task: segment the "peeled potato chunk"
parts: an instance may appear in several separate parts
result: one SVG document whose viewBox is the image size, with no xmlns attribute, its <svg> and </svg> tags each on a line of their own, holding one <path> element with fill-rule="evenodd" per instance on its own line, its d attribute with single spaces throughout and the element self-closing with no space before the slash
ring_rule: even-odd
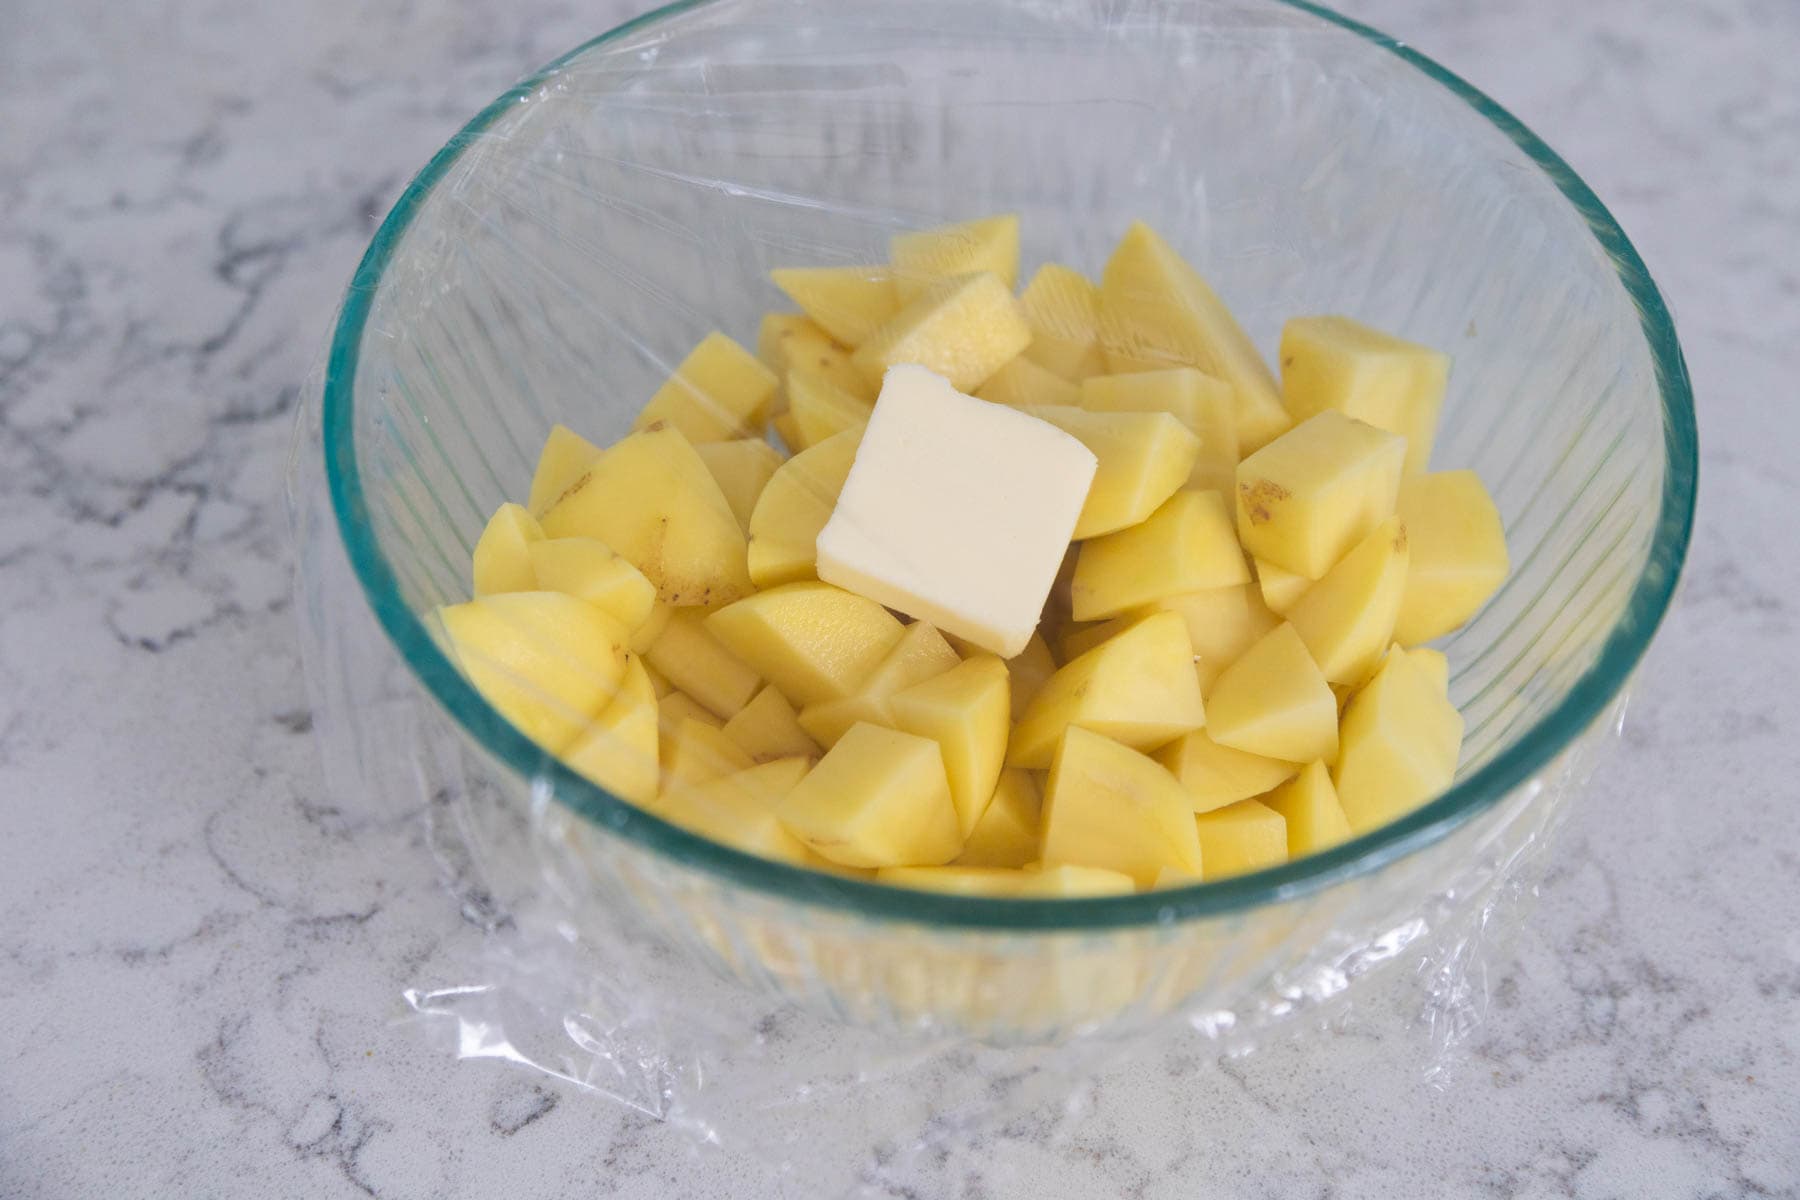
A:
<svg viewBox="0 0 1800 1200">
<path fill-rule="evenodd" d="M 588 538 L 556 538 L 533 541 L 528 547 L 529 562 L 539 588 L 568 594 L 591 603 L 615 618 L 629 632 L 635 633 L 650 620 L 656 601 L 656 588 L 639 570 L 600 541 Z"/>
<path fill-rule="evenodd" d="M 923 621 L 907 626 L 900 639 L 852 695 L 807 705 L 799 714 L 800 725 L 823 746 L 832 746 L 854 723 L 863 722 L 892 726 L 896 723 L 891 701 L 894 694 L 957 666 L 959 658 L 943 635 L 933 626 Z"/>
<path fill-rule="evenodd" d="M 1065 864 L 1104 868 L 1131 876 L 1139 886 L 1149 886 L 1165 865 L 1200 874 L 1202 852 L 1188 795 L 1164 768 L 1126 745 L 1081 728 L 1069 728 L 1059 743 L 1051 769 L 1042 811 L 1042 861 L 1047 865 Z"/>
<path fill-rule="evenodd" d="M 778 811 L 784 825 L 813 851 L 834 862 L 857 867 L 934 866 L 948 863 L 960 851 L 962 840 L 939 746 L 933 740 L 864 723 L 852 727 L 781 803 Z"/>
<path fill-rule="evenodd" d="M 955 863 L 965 866 L 1022 867 L 1038 858 L 1041 800 L 1037 784 L 1030 772 L 1009 768 L 1002 770 L 991 796 L 967 838 Z"/>
<path fill-rule="evenodd" d="M 1208 731 L 1214 741 L 1249 753 L 1291 762 L 1334 759 L 1338 748 L 1337 705 L 1329 686 L 1294 627 L 1286 622 L 1265 635 L 1218 676 L 1208 701 Z"/>
<path fill-rule="evenodd" d="M 1280 785 L 1300 770 L 1300 764 L 1250 753 L 1219 744 L 1203 730 L 1195 730 L 1157 750 L 1154 755 L 1157 761 L 1172 773 L 1187 791 L 1194 812 L 1206 812 L 1263 794 Z"/>
<path fill-rule="evenodd" d="M 694 443 L 744 438 L 761 434 L 779 381 L 772 371 L 747 350 L 720 332 L 709 333 L 686 357 L 638 415 L 634 428 L 643 429 L 662 422 L 672 426 Z"/>
<path fill-rule="evenodd" d="M 523 506 L 506 502 L 498 507 L 486 525 L 472 552 L 473 595 L 479 597 L 490 594 L 536 590 L 539 586 L 531 561 L 531 546 L 543 540 L 544 534 L 539 524 Z"/>
<path fill-rule="evenodd" d="M 933 284 L 946 279 L 984 272 L 994 274 L 1009 291 L 1017 281 L 1019 250 L 1019 221 L 1016 214 L 1004 214 L 945 225 L 926 230 L 897 234 L 890 239 L 889 250 L 898 300 L 903 304 L 909 303 Z"/>
<path fill-rule="evenodd" d="M 868 339 L 875 330 L 897 312 L 901 302 L 891 269 L 885 266 L 845 266 L 818 268 L 784 268 L 770 272 L 771 279 L 828 335 L 852 349 Z"/>
<path fill-rule="evenodd" d="M 872 386 L 878 387 L 889 366 L 916 363 L 944 377 L 959 391 L 970 395 L 1022 350 L 1031 338 L 1019 304 L 999 277 L 989 272 L 946 279 L 922 292 L 879 329 L 856 352 L 852 360 Z"/>
<path fill-rule="evenodd" d="M 1289 611 L 1288 618 L 1329 683 L 1356 684 L 1369 677 L 1391 640 L 1407 575 L 1409 555 L 1406 528 L 1399 517 L 1390 517 L 1379 525 L 1304 594 Z"/>
<path fill-rule="evenodd" d="M 1351 830 L 1325 764 L 1316 761 L 1304 767 L 1293 779 L 1260 798 L 1263 804 L 1282 815 L 1286 823 L 1287 848 L 1289 858 L 1298 858 L 1330 848 L 1349 839 Z"/>
<path fill-rule="evenodd" d="M 1200 438 L 1201 447 L 1185 486 L 1195 490 L 1216 490 L 1227 496 L 1234 496 L 1239 452 L 1231 386 L 1190 366 L 1147 371 L 1093 376 L 1082 380 L 1079 406 L 1094 412 L 1112 411 L 1167 412 L 1175 416 Z"/>
<path fill-rule="evenodd" d="M 763 489 L 784 460 L 783 456 L 766 441 L 755 437 L 700 444 L 694 448 L 719 486 L 740 526 L 748 535 L 750 519 Z"/>
<path fill-rule="evenodd" d="M 767 313 L 759 328 L 757 350 L 758 358 L 783 380 L 790 370 L 799 370 L 824 378 L 839 388 L 873 402 L 875 388 L 852 363 L 852 349 L 840 344 L 804 314 Z M 785 399 L 778 394 L 771 404 L 771 414 L 782 411 Z"/>
<path fill-rule="evenodd" d="M 1243 585 L 1215 588 L 1163 598 L 1134 612 L 1138 617 L 1158 611 L 1174 612 L 1184 618 L 1197 662 L 1203 694 L 1209 694 L 1218 675 L 1254 643 L 1280 623 L 1279 618 L 1267 609 L 1253 585 Z"/>
<path fill-rule="evenodd" d="M 828 521 L 855 458 L 862 433 L 860 428 L 847 430 L 797 454 L 782 464 L 764 487 L 748 526 L 747 570 L 757 589 L 816 577 L 816 538 Z"/>
<path fill-rule="evenodd" d="M 1251 798 L 1194 817 L 1207 879 L 1213 880 L 1251 872 L 1287 861 L 1288 849 L 1284 816 Z"/>
<path fill-rule="evenodd" d="M 804 758 L 788 758 L 746 767 L 668 794 L 659 810 L 668 820 L 747 853 L 797 865 L 812 865 L 806 846 L 778 819 L 778 806 L 806 776 L 810 763 Z"/>
<path fill-rule="evenodd" d="M 1084 275 L 1062 264 L 1048 263 L 1038 269 L 1019 296 L 1033 337 L 1022 356 L 1073 382 L 1107 370 L 1099 341 L 1099 294 L 1097 286 Z"/>
<path fill-rule="evenodd" d="M 756 670 L 728 649 L 706 629 L 704 610 L 672 610 L 662 633 L 646 652 L 647 661 L 666 679 L 722 719 L 730 717 L 747 705 L 763 683 Z"/>
<path fill-rule="evenodd" d="M 1372 679 L 1352 696 L 1343 714 L 1341 748 L 1331 775 L 1351 830 L 1359 835 L 1407 813 L 1448 787 L 1454 777 L 1464 727 L 1461 715 L 1443 695 L 1430 668 L 1404 651 L 1390 651 Z"/>
<path fill-rule="evenodd" d="M 1031 405 L 1070 406 L 1079 403 L 1080 391 L 1076 385 L 1021 354 L 998 369 L 975 393 L 977 398 L 990 402 L 1016 407 Z"/>
<path fill-rule="evenodd" d="M 1167 597 L 1245 583 L 1251 579 L 1225 498 L 1216 492 L 1179 491 L 1138 525 L 1082 543 L 1071 587 L 1072 616 L 1079 621 L 1105 619 Z"/>
<path fill-rule="evenodd" d="M 1335 410 L 1406 438 L 1405 470 L 1409 475 L 1424 471 L 1429 459 L 1450 369 L 1449 355 L 1389 335 L 1345 316 L 1310 316 L 1290 319 L 1283 328 L 1279 351 L 1284 406 L 1296 421 L 1303 421 L 1321 411 Z"/>
<path fill-rule="evenodd" d="M 871 403 L 835 385 L 823 377 L 796 368 L 789 372 L 786 381 L 789 406 L 784 426 L 791 423 L 792 438 L 788 436 L 788 428 L 781 429 L 792 450 L 799 451 L 818 445 L 834 435 L 866 424 L 872 410 Z"/>
<path fill-rule="evenodd" d="M 852 695 L 901 637 L 905 628 L 880 604 L 828 584 L 813 582 L 788 584 L 748 597 L 713 613 L 704 620 L 709 633 L 783 693 L 805 704 Z"/>
<path fill-rule="evenodd" d="M 1009 680 L 1005 662 L 995 655 L 978 655 L 892 696 L 894 726 L 908 733 L 931 738 L 938 742 L 958 819 L 960 839 L 968 837 L 992 797 L 1006 754 L 1010 724 Z"/>
<path fill-rule="evenodd" d="M 1475 615 L 1505 580 L 1510 568 L 1504 530 L 1491 497 L 1474 472 L 1461 470 L 1414 476 L 1400 487 L 1398 510 L 1407 527 L 1410 552 L 1406 581 L 1395 628 L 1395 639 L 1408 647 L 1430 641 L 1461 626 Z"/>
<path fill-rule="evenodd" d="M 593 782 L 640 806 L 650 805 L 656 798 L 659 782 L 659 709 L 656 694 L 642 660 L 633 655 L 627 664 L 616 695 L 562 754 L 569 767 Z"/>
<path fill-rule="evenodd" d="M 1238 466 L 1237 514 L 1240 537 L 1247 552 L 1287 570 L 1316 580 L 1381 521 L 1394 514 L 1405 447 L 1404 439 L 1331 410 L 1305 421 L 1245 459 Z"/>
<path fill-rule="evenodd" d="M 1143 521 L 1186 483 L 1199 450 L 1199 439 L 1178 420 L 1166 413 L 1098 413 L 1065 406 L 1025 406 L 1020 410 L 1053 424 L 1081 441 L 1099 461 L 1073 536 L 1078 540 L 1114 532 Z"/>
<path fill-rule="evenodd" d="M 817 757 L 822 751 L 801 726 L 794 708 L 778 689 L 765 685 L 753 699 L 728 720 L 722 731 L 757 762 L 796 757 Z"/>
<path fill-rule="evenodd" d="M 529 487 L 527 508 L 535 517 L 541 517 L 569 486 L 585 472 L 602 453 L 600 448 L 561 424 L 553 425 L 542 449 Z"/>
</svg>

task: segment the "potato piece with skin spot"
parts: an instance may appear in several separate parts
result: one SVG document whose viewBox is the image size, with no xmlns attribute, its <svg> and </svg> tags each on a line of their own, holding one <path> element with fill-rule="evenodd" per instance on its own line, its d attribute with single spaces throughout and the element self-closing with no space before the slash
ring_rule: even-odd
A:
<svg viewBox="0 0 1800 1200">
<path fill-rule="evenodd" d="M 603 452 L 601 448 L 561 424 L 556 424 L 552 428 L 540 453 L 529 489 L 527 507 L 534 517 L 541 517 L 572 483 L 579 479 Z"/>
<path fill-rule="evenodd" d="M 974 394 L 979 399 L 1012 407 L 1031 405 L 1047 405 L 1066 406 L 1078 404 L 1080 390 L 1073 384 L 1020 354 L 1012 359 L 991 376 Z"/>
<path fill-rule="evenodd" d="M 1283 623 L 1255 643 L 1216 679 L 1207 703 L 1208 731 L 1214 741 L 1249 753 L 1294 762 L 1335 759 L 1338 750 L 1337 705 L 1329 685 L 1292 625 Z"/>
<path fill-rule="evenodd" d="M 1201 446 L 1185 486 L 1194 490 L 1215 490 L 1226 496 L 1235 496 L 1237 462 L 1239 457 L 1231 386 L 1194 368 L 1182 367 L 1151 371 L 1095 376 L 1082 380 L 1079 405 L 1092 412 L 1169 412 L 1199 437 Z"/>
<path fill-rule="evenodd" d="M 1291 318 L 1283 328 L 1279 347 L 1283 400 L 1290 415 L 1299 422 L 1325 410 L 1335 410 L 1406 438 L 1405 472 L 1410 475 L 1424 471 L 1430 456 L 1450 370 L 1450 356 L 1393 336 L 1341 315 Z"/>
<path fill-rule="evenodd" d="M 897 234 L 890 238 L 889 251 L 893 267 L 895 288 L 901 303 L 906 305 L 936 282 L 979 272 L 994 273 L 1009 292 L 1017 280 L 1019 252 L 1019 222 L 1016 214 L 1003 214 L 990 217 L 944 225 L 921 231 Z"/>
<path fill-rule="evenodd" d="M 837 387 L 822 377 L 795 368 L 787 374 L 788 416 L 798 440 L 806 447 L 814 446 L 839 433 L 866 425 L 872 410 L 871 404 Z"/>
<path fill-rule="evenodd" d="M 781 804 L 778 811 L 785 826 L 815 852 L 832 861 L 857 867 L 932 866 L 948 863 L 958 853 L 962 841 L 939 746 L 932 740 L 864 723 L 852 727 Z"/>
<path fill-rule="evenodd" d="M 1148 617 L 1091 651 L 1072 660 L 1047 680 L 1013 732 L 1007 766 L 1039 769 L 1050 764 L 1063 731 L 1071 725 L 1093 730 L 1137 749 L 1152 749 L 1207 723 L 1185 627 L 1179 616 L 1164 613 Z"/>
<path fill-rule="evenodd" d="M 663 790 L 665 798 L 674 797 L 707 783 L 755 765 L 751 757 L 718 727 L 705 721 L 688 717 L 678 726 L 669 741 L 669 753 L 665 756 Z"/>
<path fill-rule="evenodd" d="M 1397 516 L 1382 522 L 1301 597 L 1287 616 L 1329 683 L 1357 684 L 1369 677 L 1391 641 L 1407 575 L 1408 547 L 1406 528 Z"/>
<path fill-rule="evenodd" d="M 611 447 L 554 504 L 540 522 L 547 537 L 594 537 L 627 559 L 658 587 L 658 599 L 673 605 L 721 604 L 737 599 L 753 590 L 746 564 L 745 537 L 728 502 L 692 445 L 674 428 L 660 427 L 633 433 Z"/>
<path fill-rule="evenodd" d="M 1324 762 L 1313 762 L 1302 769 L 1296 777 L 1260 798 L 1263 804 L 1282 815 L 1286 823 L 1288 856 L 1295 859 L 1328 849 L 1350 839 L 1351 830 Z"/>
<path fill-rule="evenodd" d="M 1252 555 L 1292 572 L 1317 580 L 1375 526 L 1395 512 L 1405 447 L 1404 439 L 1329 410 L 1307 420 L 1242 461 L 1238 469 L 1238 527 L 1243 546 Z"/>
<path fill-rule="evenodd" d="M 682 361 L 637 416 L 633 428 L 644 429 L 660 423 L 675 427 L 692 443 L 737 439 L 761 435 L 779 382 L 774 373 L 747 350 L 720 332 L 708 334 Z"/>
<path fill-rule="evenodd" d="M 639 806 L 651 805 L 657 796 L 659 781 L 659 704 L 647 669 L 637 656 L 630 657 L 617 694 L 593 722 L 562 754 L 567 765 L 590 781 Z"/>
<path fill-rule="evenodd" d="M 1281 814 L 1252 799 L 1195 816 L 1206 879 L 1212 880 L 1244 874 L 1283 863 L 1288 859 L 1286 821 Z"/>
<path fill-rule="evenodd" d="M 1141 617 L 1160 611 L 1174 612 L 1183 617 L 1196 658 L 1204 669 L 1202 688 L 1209 693 L 1212 680 L 1259 639 L 1281 622 L 1264 604 L 1254 586 L 1245 584 L 1166 597 L 1134 611 L 1131 616 Z"/>
<path fill-rule="evenodd" d="M 1179 491 L 1138 525 L 1082 543 L 1071 590 L 1072 616 L 1077 620 L 1096 620 L 1116 616 L 1167 597 L 1247 583 L 1250 577 L 1225 498 L 1216 492 Z"/>
<path fill-rule="evenodd" d="M 758 357 L 780 377 L 785 378 L 788 371 L 798 369 L 823 378 L 839 388 L 873 402 L 876 389 L 853 364 L 851 350 L 837 342 L 808 318 L 800 314 L 769 313 L 764 316 L 759 332 Z M 783 411 L 785 398 L 778 395 L 772 405 L 771 413 Z"/>
<path fill-rule="evenodd" d="M 574 598 L 547 590 L 497 594 L 436 610 L 437 620 L 448 640 L 452 656 L 487 702 L 531 739 L 555 754 L 575 740 L 617 693 L 628 657 L 625 631 L 601 610 Z"/>
<path fill-rule="evenodd" d="M 785 758 L 819 756 L 823 751 L 799 724 L 794 708 L 776 687 L 764 686 L 748 704 L 724 724 L 723 732 L 759 763 Z"/>
<path fill-rule="evenodd" d="M 965 896 L 1016 896 L 1029 880 L 1027 873 L 1015 868 L 951 865 L 930 867 L 884 867 L 877 871 L 877 881 L 895 886 Z"/>
<path fill-rule="evenodd" d="M 544 534 L 539 524 L 523 506 L 506 502 L 498 507 L 484 528 L 472 552 L 473 596 L 478 597 L 500 593 L 538 590 L 539 586 L 533 570 L 530 551 L 533 544 L 542 541 Z"/>
<path fill-rule="evenodd" d="M 992 654 L 968 659 L 927 680 L 894 694 L 891 701 L 895 727 L 909 733 L 934 739 L 939 745 L 959 824 L 959 840 L 969 835 L 992 796 L 1005 759 L 1010 725 L 1009 679 L 1004 661 Z"/>
<path fill-rule="evenodd" d="M 900 299 L 890 267 L 869 265 L 814 268 L 789 268 L 772 270 L 769 277 L 830 337 L 850 348 L 858 346 L 900 309 Z"/>
<path fill-rule="evenodd" d="M 1073 536 L 1076 541 L 1113 532 L 1141 522 L 1184 485 L 1199 453 L 1199 439 L 1178 420 L 1167 413 L 1092 413 L 1076 407 L 1026 406 L 1019 410 L 1057 426 L 1081 441 L 1098 458 L 1098 466 Z"/>
<path fill-rule="evenodd" d="M 1001 772 L 991 797 L 966 839 L 955 864 L 966 866 L 1022 867 L 1036 860 L 1039 846 L 1041 797 L 1032 773 L 1008 767 Z"/>
<path fill-rule="evenodd" d="M 781 466 L 766 486 L 751 519 L 747 556 L 748 571 L 757 588 L 766 588 L 816 577 L 816 538 L 830 518 L 860 444 L 862 429 L 851 429 L 796 455 Z"/>
<path fill-rule="evenodd" d="M 782 692 L 804 705 L 852 695 L 900 640 L 905 628 L 878 603 L 827 584 L 812 582 L 788 584 L 760 593 L 716 611 L 706 619 L 706 630 Z"/>
<path fill-rule="evenodd" d="M 750 438 L 701 444 L 694 447 L 726 499 L 741 528 L 748 534 L 751 516 L 763 489 L 785 460 L 779 451 L 762 439 Z"/>
<path fill-rule="evenodd" d="M 1038 269 L 1019 297 L 1033 336 L 1022 356 L 1073 382 L 1106 371 L 1104 355 L 1099 345 L 1099 290 L 1086 276 L 1062 264 L 1048 263 Z"/>
<path fill-rule="evenodd" d="M 1153 757 L 1174 775 L 1188 793 L 1195 813 L 1206 812 L 1258 796 L 1280 785 L 1300 770 L 1300 764 L 1253 754 L 1218 744 L 1203 730 L 1196 730 L 1155 751 Z"/>
<path fill-rule="evenodd" d="M 1352 696 L 1342 716 L 1342 748 L 1332 769 L 1333 782 L 1352 831 L 1358 834 L 1377 828 L 1421 805 L 1449 786 L 1454 777 L 1464 728 L 1462 716 L 1438 690 L 1430 669 L 1407 653 L 1390 651 L 1373 678 Z"/>
<path fill-rule="evenodd" d="M 1493 501 L 1474 472 L 1461 470 L 1415 476 L 1404 481 L 1399 489 L 1398 512 L 1407 526 L 1410 551 L 1408 572 L 1395 631 L 1395 639 L 1410 647 L 1431 640 L 1458 628 L 1474 616 L 1504 582 L 1510 569 L 1504 529 Z"/>
<path fill-rule="evenodd" d="M 586 538 L 558 538 L 535 541 L 528 546 L 530 564 L 540 588 L 571 595 L 595 605 L 616 619 L 631 634 L 649 622 L 655 603 L 656 588 L 639 570 L 600 541 Z"/>
<path fill-rule="evenodd" d="M 821 744 L 828 747 L 836 742 L 848 729 L 859 722 L 893 726 L 895 722 L 891 701 L 894 694 L 956 667 L 960 659 L 945 638 L 934 626 L 922 621 L 907 626 L 900 639 L 852 696 L 810 704 L 798 714 L 801 727 Z"/>
<path fill-rule="evenodd" d="M 1024 348 L 1030 340 L 1030 330 L 1007 284 L 990 272 L 944 280 L 921 292 L 855 352 L 852 360 L 871 385 L 878 388 L 887 369 L 897 364 L 917 364 L 942 376 L 960 391 L 970 395 Z"/>
<path fill-rule="evenodd" d="M 1317 580 L 1307 576 L 1288 571 L 1275 564 L 1256 557 L 1252 560 L 1259 590 L 1266 605 L 1272 612 L 1285 615 Z"/>
<path fill-rule="evenodd" d="M 646 661 L 674 685 L 722 719 L 730 717 L 746 706 L 763 684 L 755 669 L 740 659 L 710 633 L 705 624 L 707 615 L 703 610 L 679 609 L 672 611 L 663 633 L 646 653 Z"/>
<path fill-rule="evenodd" d="M 1135 222 L 1125 233 L 1103 271 L 1100 295 L 1100 335 L 1110 370 L 1117 373 L 1189 365 L 1225 381 L 1233 389 L 1235 424 L 1243 450 L 1253 452 L 1289 428 L 1292 423 L 1281 402 L 1274 375 L 1223 302 L 1202 277 L 1144 222 Z"/>
<path fill-rule="evenodd" d="M 1059 743 L 1052 765 L 1042 811 L 1042 860 L 1046 865 L 1071 864 L 1115 870 L 1132 877 L 1139 886 L 1151 885 L 1161 867 L 1170 866 L 1198 874 L 1203 860 L 1193 812 L 1185 792 L 1167 771 L 1144 755 L 1116 741 L 1077 727 L 1070 727 Z"/>
<path fill-rule="evenodd" d="M 778 804 L 804 777 L 811 763 L 804 758 L 789 758 L 748 767 L 684 789 L 665 797 L 661 816 L 692 831 L 745 852 L 796 865 L 814 865 L 806 847 L 787 830 L 777 815 Z"/>
</svg>

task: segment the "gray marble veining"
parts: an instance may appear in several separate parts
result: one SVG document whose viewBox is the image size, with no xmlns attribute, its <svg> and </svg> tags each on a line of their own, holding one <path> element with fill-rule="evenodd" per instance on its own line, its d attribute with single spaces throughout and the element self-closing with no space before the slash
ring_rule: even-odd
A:
<svg viewBox="0 0 1800 1200">
<path fill-rule="evenodd" d="M 406 177 L 467 115 L 522 71 L 625 15 L 629 4 L 421 0 L 387 5 L 15 0 L 0 18 L 0 1196 L 809 1196 L 807 1177 L 850 1169 L 870 1196 L 1721 1197 L 1800 1195 L 1800 849 L 1796 610 L 1800 330 L 1800 8 L 1784 0 L 1478 6 L 1449 0 L 1368 0 L 1356 14 L 1412 41 L 1487 89 L 1548 138 L 1612 205 L 1672 299 L 1702 407 L 1703 494 L 1687 586 L 1639 680 L 1623 746 L 1575 813 L 1533 918 L 1489 980 L 1492 1011 L 1445 1070 L 1429 1080 L 1403 1040 L 1354 1028 L 1219 1065 L 1174 1045 L 1084 1087 L 1075 1119 L 1014 1121 L 970 1154 L 914 1161 L 826 1143 L 786 1181 L 761 1180 L 729 1153 L 694 1150 L 681 1132 L 515 1068 L 451 1061 L 406 1024 L 399 992 L 467 949 L 475 933 L 434 884 L 411 827 L 358 827 L 321 792 L 294 650 L 280 484 L 293 400 L 351 264 Z"/>
</svg>

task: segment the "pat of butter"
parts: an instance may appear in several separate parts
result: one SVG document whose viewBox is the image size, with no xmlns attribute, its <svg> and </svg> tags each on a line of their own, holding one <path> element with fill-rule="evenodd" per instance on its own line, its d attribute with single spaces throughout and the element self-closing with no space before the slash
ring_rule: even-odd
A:
<svg viewBox="0 0 1800 1200">
<path fill-rule="evenodd" d="M 1036 627 L 1095 474 L 1097 459 L 1080 441 L 1036 417 L 959 393 L 945 378 L 919 365 L 890 367 L 834 511 L 817 540 L 818 578 L 876 601 L 1008 658 L 1022 652 Z"/>
</svg>

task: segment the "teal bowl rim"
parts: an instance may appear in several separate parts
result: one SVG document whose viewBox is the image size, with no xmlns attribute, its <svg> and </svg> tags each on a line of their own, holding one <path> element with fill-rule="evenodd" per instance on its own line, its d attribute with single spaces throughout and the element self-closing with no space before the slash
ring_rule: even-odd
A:
<svg viewBox="0 0 1800 1200">
<path fill-rule="evenodd" d="M 572 59 L 590 50 L 717 0 L 676 0 L 581 44 L 497 97 L 442 147 L 409 184 L 375 234 L 348 287 L 328 354 L 322 405 L 324 455 L 331 505 L 351 563 L 380 624 L 424 686 L 477 742 L 525 779 L 543 781 L 564 806 L 631 843 L 759 893 L 862 917 L 946 928 L 1054 932 L 1162 925 L 1276 903 L 1373 871 L 1432 844 L 1527 781 L 1600 717 L 1629 679 L 1668 609 L 1688 547 L 1695 504 L 1698 446 L 1691 384 L 1669 311 L 1634 246 L 1597 196 L 1550 147 L 1492 99 L 1408 45 L 1309 0 L 1272 0 L 1342 28 L 1406 62 L 1460 98 L 1530 157 L 1585 220 L 1639 312 L 1662 400 L 1666 462 L 1660 509 L 1650 554 L 1622 614 L 1594 662 L 1557 706 L 1475 772 L 1414 812 L 1326 852 L 1244 876 L 1148 893 L 1076 899 L 971 898 L 904 889 L 794 867 L 731 849 L 648 814 L 570 770 L 519 732 L 478 694 L 441 650 L 418 615 L 404 604 L 395 575 L 375 542 L 357 464 L 352 424 L 354 380 L 374 293 L 392 254 L 431 190 L 465 151 L 511 106 L 526 100 Z"/>
</svg>

